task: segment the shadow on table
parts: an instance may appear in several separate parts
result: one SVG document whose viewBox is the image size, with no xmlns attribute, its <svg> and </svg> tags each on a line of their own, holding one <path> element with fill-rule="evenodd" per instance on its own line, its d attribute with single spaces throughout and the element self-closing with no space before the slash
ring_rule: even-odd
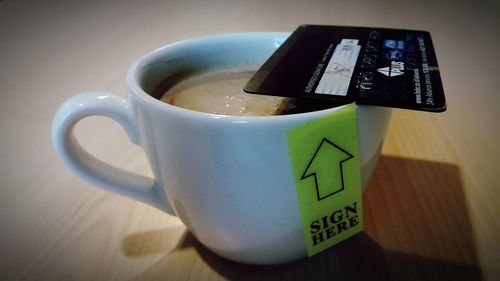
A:
<svg viewBox="0 0 500 281">
<path fill-rule="evenodd" d="M 234 280 L 419 280 L 481 280 L 481 274 L 477 259 L 473 233 L 462 186 L 460 171 L 456 165 L 395 157 L 383 156 L 363 197 L 365 220 L 365 232 L 357 235 L 316 256 L 281 265 L 265 266 L 246 265 L 227 260 L 211 252 L 202 245 L 190 234 L 185 232 L 174 250 L 168 251 L 162 241 L 171 239 L 170 231 L 158 231 L 134 234 L 126 238 L 123 244 L 125 253 L 129 256 L 145 256 L 148 252 L 134 252 L 133 247 L 126 246 L 136 243 L 146 244 L 153 254 L 162 249 L 167 254 L 133 280 L 176 280 L 214 278 L 218 275 L 224 278 Z"/>
</svg>

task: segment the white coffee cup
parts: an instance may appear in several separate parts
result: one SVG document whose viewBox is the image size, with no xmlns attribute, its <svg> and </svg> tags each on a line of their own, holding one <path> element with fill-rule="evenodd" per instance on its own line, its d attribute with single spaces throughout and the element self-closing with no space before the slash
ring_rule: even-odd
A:
<svg viewBox="0 0 500 281">
<path fill-rule="evenodd" d="M 126 99 L 106 93 L 94 92 L 80 94 L 66 101 L 60 108 L 53 121 L 52 136 L 56 152 L 63 162 L 74 172 L 91 183 L 110 191 L 147 203 L 181 219 L 191 233 L 209 249 L 229 259 L 252 264 L 272 264 L 290 261 L 307 255 L 296 192 L 288 152 L 286 135 L 287 129 L 332 113 L 342 107 L 299 114 L 272 116 L 225 116 L 192 111 L 161 102 L 148 94 L 154 86 L 167 77 L 186 71 L 254 64 L 262 64 L 289 35 L 289 33 L 242 33 L 206 37 L 179 42 L 163 47 L 145 55 L 130 67 L 126 79 L 130 95 Z M 131 173 L 109 165 L 97 159 L 84 150 L 73 135 L 73 128 L 78 121 L 90 115 L 106 116 L 120 122 L 132 142 L 142 147 L 153 170 L 154 179 Z M 391 113 L 391 109 L 368 106 L 357 106 L 358 128 L 362 182 L 364 189 L 377 162 Z"/>
</svg>

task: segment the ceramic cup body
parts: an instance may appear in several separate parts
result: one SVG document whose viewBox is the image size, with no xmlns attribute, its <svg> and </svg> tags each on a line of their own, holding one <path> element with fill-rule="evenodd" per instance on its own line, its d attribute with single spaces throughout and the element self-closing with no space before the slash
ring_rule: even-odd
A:
<svg viewBox="0 0 500 281">
<path fill-rule="evenodd" d="M 108 190 L 140 200 L 179 217 L 193 235 L 208 248 L 222 256 L 237 261 L 256 264 L 284 263 L 307 255 L 295 187 L 288 152 L 286 133 L 288 129 L 332 113 L 342 107 L 306 113 L 277 116 L 258 116 L 250 117 L 224 116 L 192 111 L 161 102 L 148 94 L 164 79 L 211 69 L 262 64 L 287 37 L 290 33 L 242 33 L 213 36 L 184 41 L 163 47 L 144 56 L 130 68 L 126 78 L 129 91 L 127 99 L 103 93 L 84 93 L 69 100 L 61 107 L 54 120 L 53 131 L 54 145 L 61 159 L 75 172 L 87 180 Z M 122 124 L 132 141 L 143 148 L 153 171 L 154 179 L 132 174 L 101 162 L 83 150 L 71 133 L 75 123 L 88 115 L 103 115 L 113 118 Z M 357 106 L 362 183 L 364 189 L 376 164 L 392 110 L 383 107 Z"/>
</svg>

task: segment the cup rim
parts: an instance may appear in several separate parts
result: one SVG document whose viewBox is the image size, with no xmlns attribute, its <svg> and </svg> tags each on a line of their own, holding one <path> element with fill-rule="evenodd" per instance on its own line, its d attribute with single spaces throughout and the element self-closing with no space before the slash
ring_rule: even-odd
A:
<svg viewBox="0 0 500 281">
<path fill-rule="evenodd" d="M 349 104 L 326 109 L 301 113 L 297 113 L 281 115 L 251 116 L 226 115 L 209 113 L 187 109 L 163 102 L 153 97 L 144 91 L 140 85 L 139 80 L 139 69 L 150 62 L 156 57 L 160 56 L 166 52 L 175 51 L 174 49 L 205 41 L 220 40 L 234 40 L 238 38 L 244 39 L 255 38 L 255 40 L 259 40 L 258 38 L 266 39 L 279 37 L 287 37 L 292 33 L 288 32 L 243 32 L 239 33 L 228 33 L 204 36 L 179 41 L 165 45 L 147 53 L 135 61 L 127 72 L 126 80 L 129 90 L 129 97 L 132 95 L 142 102 L 162 111 L 170 111 L 175 114 L 190 118 L 198 118 L 228 121 L 232 123 L 262 122 L 266 123 L 287 120 L 291 121 L 299 119 L 309 119 L 325 115 L 340 110 Z"/>
</svg>

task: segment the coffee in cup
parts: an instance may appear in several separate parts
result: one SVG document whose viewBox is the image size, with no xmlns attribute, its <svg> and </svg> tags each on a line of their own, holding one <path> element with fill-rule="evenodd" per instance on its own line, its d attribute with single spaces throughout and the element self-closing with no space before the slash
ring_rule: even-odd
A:
<svg viewBox="0 0 500 281">
<path fill-rule="evenodd" d="M 60 159 L 75 173 L 91 183 L 107 190 L 141 201 L 180 218 L 188 230 L 204 245 L 216 253 L 231 260 L 254 264 L 277 264 L 297 259 L 307 255 L 303 229 L 287 143 L 287 132 L 305 123 L 329 116 L 342 108 L 323 102 L 268 98 L 267 110 L 246 112 L 252 115 L 281 115 L 277 116 L 224 116 L 220 109 L 225 107 L 226 96 L 245 95 L 241 91 L 250 73 L 235 73 L 238 67 L 246 65 L 261 65 L 289 35 L 288 33 L 242 33 L 212 36 L 190 40 L 166 46 L 145 55 L 130 67 L 126 79 L 129 94 L 126 98 L 102 92 L 86 92 L 73 97 L 62 104 L 54 118 L 52 136 L 55 150 Z M 142 147 L 152 169 L 153 177 L 142 176 L 110 165 L 89 154 L 78 142 L 73 131 L 78 121 L 93 115 L 107 116 L 121 124 L 132 142 Z M 386 107 L 358 106 L 356 111 L 362 184 L 365 186 L 376 164 L 392 110 Z M 198 85 L 203 93 L 214 86 L 219 98 L 209 96 L 207 104 L 218 104 L 216 110 L 220 115 L 202 113 L 202 108 L 183 109 L 176 88 L 183 89 L 190 85 Z M 206 98 L 196 93 L 186 101 L 189 106 L 197 105 Z M 243 106 L 249 107 L 263 101 L 249 102 L 245 99 Z M 237 103 L 236 110 L 225 114 L 235 115 L 239 112 L 241 104 Z M 166 92 L 168 104 L 161 102 L 161 94 Z M 223 81 L 234 81 L 234 91 L 230 83 L 219 84 Z M 283 112 L 283 101 L 290 102 Z M 308 112 L 303 114 L 287 114 L 292 112 Z"/>
<path fill-rule="evenodd" d="M 171 81 L 167 79 L 161 83 L 154 91 L 153 96 L 166 103 L 187 109 L 208 113 L 236 116 L 264 116 L 281 115 L 313 111 L 342 105 L 342 103 L 329 101 L 302 100 L 291 98 L 251 94 L 245 93 L 243 87 L 256 71 L 256 66 L 238 66 L 240 67 L 228 68 L 214 69 L 192 74 L 179 81 Z"/>
</svg>

